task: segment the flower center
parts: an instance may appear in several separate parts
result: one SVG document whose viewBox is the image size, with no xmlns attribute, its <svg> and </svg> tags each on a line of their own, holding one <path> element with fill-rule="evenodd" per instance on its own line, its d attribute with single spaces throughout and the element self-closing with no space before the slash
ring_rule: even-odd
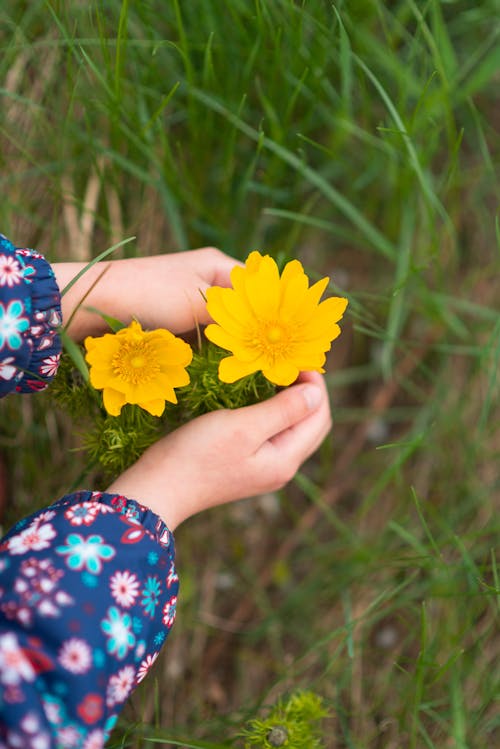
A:
<svg viewBox="0 0 500 749">
<path fill-rule="evenodd" d="M 289 351 L 292 340 L 291 330 L 281 322 L 272 321 L 270 322 L 262 322 L 258 328 L 254 329 L 252 337 L 252 345 L 259 350 L 259 352 L 268 358 L 274 360 L 278 358 L 286 356 Z"/>
<path fill-rule="evenodd" d="M 135 385 L 145 383 L 153 379 L 160 372 L 160 367 L 152 355 L 154 352 L 150 351 L 150 347 L 147 342 L 139 340 L 133 341 L 124 341 L 115 355 L 112 360 L 112 366 L 114 374 L 126 382 Z"/>
<path fill-rule="evenodd" d="M 143 355 L 140 355 L 136 356 L 132 356 L 130 360 L 130 364 L 135 368 L 140 368 L 144 366 L 146 362 L 146 361 Z"/>
<path fill-rule="evenodd" d="M 283 331 L 281 327 L 277 325 L 271 325 L 267 331 L 267 338 L 270 343 L 276 343 L 282 339 L 283 335 Z"/>
</svg>

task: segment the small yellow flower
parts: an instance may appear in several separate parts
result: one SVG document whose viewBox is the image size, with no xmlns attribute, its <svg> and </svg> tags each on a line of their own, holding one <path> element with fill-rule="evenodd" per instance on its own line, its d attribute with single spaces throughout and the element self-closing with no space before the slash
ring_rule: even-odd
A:
<svg viewBox="0 0 500 749">
<path fill-rule="evenodd" d="M 249 256 L 244 267 L 235 267 L 230 274 L 233 288 L 211 287 L 206 292 L 208 312 L 216 323 L 207 326 L 205 333 L 209 340 L 233 354 L 220 362 L 219 377 L 223 382 L 230 383 L 261 369 L 266 378 L 277 385 L 286 386 L 295 381 L 301 371 L 313 371 L 324 372 L 325 354 L 331 347 L 331 343 L 341 332 L 337 323 L 342 317 L 348 302 L 346 298 L 334 297 L 319 301 L 329 282 L 327 277 L 309 287 L 309 280 L 298 260 L 288 262 L 280 278 L 277 264 L 270 256 L 254 251 Z"/>
<path fill-rule="evenodd" d="M 189 384 L 189 375 L 185 369 L 192 361 L 192 350 L 188 344 L 165 329 L 144 331 L 138 321 L 132 321 L 129 326 L 113 334 L 109 333 L 97 338 L 87 337 L 84 342 L 86 350 L 86 359 L 90 366 L 90 383 L 97 389 L 103 390 L 103 400 L 105 409 L 110 415 L 117 416 L 125 403 L 136 404 L 153 415 L 159 416 L 163 413 L 166 400 L 177 404 L 177 398 L 173 388 Z"/>
</svg>

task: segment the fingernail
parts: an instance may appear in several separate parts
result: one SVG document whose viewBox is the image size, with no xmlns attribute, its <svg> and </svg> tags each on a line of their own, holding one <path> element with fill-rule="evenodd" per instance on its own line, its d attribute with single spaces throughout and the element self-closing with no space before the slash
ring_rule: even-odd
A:
<svg viewBox="0 0 500 749">
<path fill-rule="evenodd" d="M 321 391 L 317 386 L 313 385 L 306 385 L 303 389 L 303 396 L 306 402 L 308 409 L 312 410 L 316 409 L 319 405 L 321 400 Z"/>
</svg>

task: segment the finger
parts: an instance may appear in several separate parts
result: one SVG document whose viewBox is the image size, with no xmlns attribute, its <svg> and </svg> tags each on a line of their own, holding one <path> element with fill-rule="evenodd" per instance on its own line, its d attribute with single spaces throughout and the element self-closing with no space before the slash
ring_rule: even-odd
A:
<svg viewBox="0 0 500 749">
<path fill-rule="evenodd" d="M 270 445 L 274 450 L 279 452 L 281 459 L 288 459 L 302 462 L 317 450 L 331 429 L 331 415 L 328 407 L 324 405 L 317 409 L 314 413 L 270 439 L 266 444 Z"/>
<path fill-rule="evenodd" d="M 303 441 L 306 450 L 306 443 L 310 445 L 312 452 L 321 443 L 331 427 L 331 416 L 329 399 L 325 381 L 319 373 L 313 372 L 301 373 L 298 381 L 317 386 L 321 393 L 321 401 L 318 407 L 305 418 L 270 438 L 270 442 L 281 449 L 296 443 L 299 447 Z"/>
<path fill-rule="evenodd" d="M 206 288 L 214 285 L 228 287 L 231 285 L 230 275 L 233 268 L 238 265 L 242 265 L 241 262 L 215 248 L 211 247 L 193 251 L 191 254 L 197 256 L 193 260 L 193 268 L 200 277 L 204 279 Z"/>
<path fill-rule="evenodd" d="M 274 475 L 276 480 L 275 484 L 279 488 L 290 481 L 302 465 L 321 445 L 331 428 L 331 417 L 328 399 L 326 396 L 319 408 L 304 419 L 273 437 L 261 446 L 254 456 L 258 462 L 262 475 Z"/>
<path fill-rule="evenodd" d="M 317 409 L 298 422 L 270 438 L 257 449 L 252 457 L 253 472 L 264 478 L 261 491 L 275 490 L 281 488 L 291 480 L 304 462 L 317 450 L 330 430 L 331 424 L 330 410 L 326 388 L 321 388 L 323 395 L 322 401 Z"/>
<path fill-rule="evenodd" d="M 245 427 L 252 436 L 257 447 L 276 435 L 291 427 L 305 418 L 317 409 L 325 398 L 325 392 L 320 382 L 309 381 L 290 386 L 266 401 L 241 409 Z"/>
</svg>

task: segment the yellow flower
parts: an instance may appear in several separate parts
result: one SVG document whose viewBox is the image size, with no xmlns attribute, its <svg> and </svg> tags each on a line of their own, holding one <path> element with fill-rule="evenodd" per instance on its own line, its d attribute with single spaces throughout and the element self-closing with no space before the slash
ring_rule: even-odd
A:
<svg viewBox="0 0 500 749">
<path fill-rule="evenodd" d="M 115 334 L 106 334 L 99 338 L 87 337 L 84 342 L 87 351 L 86 359 L 90 366 L 90 382 L 97 389 L 102 389 L 104 406 L 109 415 L 118 416 L 126 403 L 136 404 L 153 415 L 159 416 L 163 413 L 166 401 L 177 403 L 176 395 L 173 388 L 189 384 L 189 375 L 186 370 L 192 359 L 192 350 L 188 344 L 165 329 L 144 331 L 138 321 L 134 321 L 126 328 L 122 329 Z"/>
<path fill-rule="evenodd" d="M 231 271 L 232 288 L 212 287 L 206 291 L 208 311 L 215 323 L 207 326 L 205 333 L 209 340 L 233 354 L 220 362 L 219 377 L 223 382 L 230 383 L 261 369 L 266 378 L 277 385 L 285 386 L 294 382 L 301 371 L 313 371 L 324 372 L 325 354 L 331 347 L 331 343 L 341 332 L 337 323 L 342 317 L 348 302 L 346 298 L 334 297 L 319 301 L 329 281 L 327 277 L 311 286 L 300 262 L 296 260 L 287 263 L 280 278 L 277 264 L 270 256 L 254 251 L 249 256 L 244 267 L 237 266 Z"/>
</svg>

